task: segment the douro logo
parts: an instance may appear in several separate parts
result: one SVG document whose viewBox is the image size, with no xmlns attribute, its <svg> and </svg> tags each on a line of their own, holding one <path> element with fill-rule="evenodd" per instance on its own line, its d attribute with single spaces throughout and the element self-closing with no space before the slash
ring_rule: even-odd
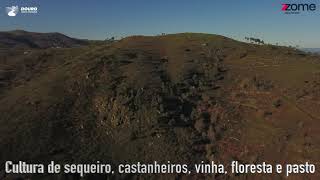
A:
<svg viewBox="0 0 320 180">
<path fill-rule="evenodd" d="M 17 6 L 12 6 L 10 7 L 6 7 L 6 11 L 9 17 L 10 15 L 12 17 L 17 15 L 19 11 L 19 7 Z"/>
<path fill-rule="evenodd" d="M 20 7 L 20 8 L 17 6 L 13 6 L 9 7 L 6 7 L 6 11 L 9 17 L 10 16 L 12 17 L 17 15 L 20 10 L 21 15 L 22 14 L 34 14 L 38 13 L 38 8 L 36 6 L 30 7 L 32 6 Z"/>
<path fill-rule="evenodd" d="M 33 13 L 34 14 L 38 12 L 38 8 L 36 7 L 21 7 L 20 9 L 21 13 Z"/>
</svg>

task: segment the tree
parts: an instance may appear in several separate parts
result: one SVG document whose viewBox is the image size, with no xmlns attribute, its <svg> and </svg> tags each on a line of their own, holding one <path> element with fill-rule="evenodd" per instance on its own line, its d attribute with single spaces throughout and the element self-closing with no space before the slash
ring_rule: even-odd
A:
<svg viewBox="0 0 320 180">
<path fill-rule="evenodd" d="M 264 41 L 258 38 L 249 37 L 245 37 L 245 40 L 249 41 L 251 43 L 264 44 L 265 44 Z"/>
</svg>

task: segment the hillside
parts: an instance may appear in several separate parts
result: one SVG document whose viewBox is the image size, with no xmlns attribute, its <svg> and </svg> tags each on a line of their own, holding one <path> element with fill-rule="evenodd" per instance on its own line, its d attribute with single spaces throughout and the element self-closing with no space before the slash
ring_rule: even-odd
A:
<svg viewBox="0 0 320 180">
<path fill-rule="evenodd" d="M 39 48 L 43 49 L 48 48 L 57 48 L 76 47 L 82 45 L 86 45 L 87 43 L 86 41 L 82 40 L 74 39 L 59 33 L 39 33 L 29 32 L 21 30 L 16 30 L 14 31 L 0 32 L 0 48 Z"/>
<path fill-rule="evenodd" d="M 309 161 L 318 164 L 320 159 L 320 57 L 288 48 L 268 45 L 256 45 L 239 42 L 222 36 L 205 34 L 182 33 L 162 36 L 133 36 L 111 44 L 91 43 L 86 46 L 71 48 L 53 48 L 31 51 L 27 54 L 19 53 L 7 57 L 0 62 L 0 164 L 7 160 L 24 160 L 30 162 L 48 162 L 52 160 L 62 163 L 94 162 L 98 160 L 115 164 L 122 162 L 158 162 L 198 163 L 202 160 L 219 162 L 227 164 L 233 159 L 246 163 L 268 162 L 273 163 L 293 163 Z M 131 174 L 120 178 L 128 179 L 286 179 L 284 175 L 217 175 L 213 176 L 209 174 L 184 176 L 180 175 L 139 175 Z M 312 179 L 319 179 L 320 174 L 303 176 Z M 100 176 L 88 176 L 84 179 L 104 179 Z M 288 179 L 303 179 L 301 175 L 293 175 Z M 13 177 L 0 174 L 0 179 L 12 179 Z M 58 178 L 79 179 L 65 175 Z M 50 179 L 48 175 L 34 179 Z M 112 179 L 120 179 L 119 175 L 112 175 Z M 33 35 L 26 38 L 34 39 Z M 40 47 L 52 46 L 47 44 Z"/>
</svg>

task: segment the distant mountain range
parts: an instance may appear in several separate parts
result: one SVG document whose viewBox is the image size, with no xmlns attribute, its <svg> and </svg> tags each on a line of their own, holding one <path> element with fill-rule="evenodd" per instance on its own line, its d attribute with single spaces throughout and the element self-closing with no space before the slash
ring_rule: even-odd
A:
<svg viewBox="0 0 320 180">
<path fill-rule="evenodd" d="M 302 50 L 306 52 L 308 52 L 320 54 L 320 48 L 303 48 Z"/>
<path fill-rule="evenodd" d="M 60 48 L 75 47 L 88 44 L 88 41 L 84 40 L 81 40 L 69 37 L 60 33 L 39 33 L 29 32 L 21 30 L 16 30 L 12 31 L 0 32 L 0 48 L 38 48 L 42 49 L 49 48 Z"/>
</svg>

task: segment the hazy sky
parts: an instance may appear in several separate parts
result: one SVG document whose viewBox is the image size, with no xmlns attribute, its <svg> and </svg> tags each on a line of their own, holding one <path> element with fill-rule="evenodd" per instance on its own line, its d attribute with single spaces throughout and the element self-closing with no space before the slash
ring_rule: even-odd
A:
<svg viewBox="0 0 320 180">
<path fill-rule="evenodd" d="M 0 5 L 3 12 L 0 15 L 0 31 L 18 29 L 22 29 L 30 31 L 45 32 L 60 32 L 75 37 L 93 39 L 103 39 L 113 36 L 119 37 L 136 34 L 149 35 L 153 35 L 163 33 L 192 32 L 201 32 L 225 35 L 232 38 L 243 40 L 245 36 L 251 36 L 264 39 L 266 42 L 279 43 L 289 45 L 299 45 L 303 47 L 320 47 L 320 0 L 249 0 L 245 1 L 235 0 L 0 0 Z M 281 11 L 282 3 L 294 3 L 313 3 L 317 5 L 317 10 L 313 12 L 303 12 L 299 14 L 285 14 Z M 6 15 L 5 7 L 14 5 L 23 6 L 38 6 L 38 14 L 19 14 L 15 17 L 10 17 Z"/>
</svg>

